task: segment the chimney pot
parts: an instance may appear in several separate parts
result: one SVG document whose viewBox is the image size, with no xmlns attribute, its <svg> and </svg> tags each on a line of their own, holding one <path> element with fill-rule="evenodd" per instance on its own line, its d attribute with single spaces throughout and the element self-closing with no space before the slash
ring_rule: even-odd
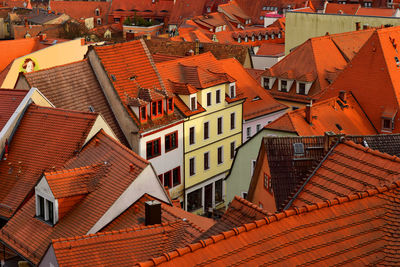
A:
<svg viewBox="0 0 400 267">
<path fill-rule="evenodd" d="M 309 105 L 306 105 L 305 111 L 306 119 L 307 123 L 312 124 L 312 112 L 311 107 L 312 109 L 312 104 L 307 104 Z"/>
<path fill-rule="evenodd" d="M 148 225 L 161 224 L 161 204 L 159 201 L 155 200 L 151 201 L 149 201 L 145 202 L 145 225 L 148 226 Z"/>
</svg>

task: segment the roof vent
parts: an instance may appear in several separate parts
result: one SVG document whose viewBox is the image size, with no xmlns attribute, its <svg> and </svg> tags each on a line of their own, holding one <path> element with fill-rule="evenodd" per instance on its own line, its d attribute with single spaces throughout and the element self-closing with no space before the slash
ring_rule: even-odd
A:
<svg viewBox="0 0 400 267">
<path fill-rule="evenodd" d="M 138 76 L 134 75 L 130 77 L 129 80 L 133 80 L 132 81 L 136 79 L 137 77 Z"/>
<path fill-rule="evenodd" d="M 294 154 L 297 155 L 304 155 L 304 144 L 302 143 L 295 143 L 293 144 L 294 150 Z"/>
</svg>

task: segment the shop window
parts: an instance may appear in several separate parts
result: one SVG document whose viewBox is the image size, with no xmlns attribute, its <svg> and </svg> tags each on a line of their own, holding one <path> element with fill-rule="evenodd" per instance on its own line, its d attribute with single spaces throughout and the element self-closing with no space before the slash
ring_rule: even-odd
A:
<svg viewBox="0 0 400 267">
<path fill-rule="evenodd" d="M 221 179 L 215 182 L 215 203 L 219 203 L 223 201 L 223 196 L 222 198 L 223 194 L 222 195 L 223 191 L 223 186 L 222 188 L 223 179 Z"/>
<path fill-rule="evenodd" d="M 202 188 L 201 188 L 192 192 L 187 195 L 187 208 L 189 212 L 192 211 L 202 208 Z"/>
</svg>

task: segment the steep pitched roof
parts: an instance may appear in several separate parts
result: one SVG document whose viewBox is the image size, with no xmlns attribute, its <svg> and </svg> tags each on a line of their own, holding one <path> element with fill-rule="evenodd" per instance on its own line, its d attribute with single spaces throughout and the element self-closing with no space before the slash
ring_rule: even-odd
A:
<svg viewBox="0 0 400 267">
<path fill-rule="evenodd" d="M 350 141 L 344 141 L 333 148 L 329 153 L 327 157 L 322 163 L 304 183 L 294 199 L 291 202 L 293 206 L 300 206 L 305 204 L 309 204 L 351 194 L 352 193 L 360 192 L 380 186 L 389 185 L 398 179 L 400 166 L 400 158 L 379 152 L 362 146 Z"/>
<path fill-rule="evenodd" d="M 322 135 L 328 131 L 339 133 L 358 135 L 365 135 L 376 134 L 377 132 L 373 125 L 370 122 L 358 103 L 352 95 L 348 95 L 345 102 L 338 97 L 334 97 L 323 101 L 318 102 L 311 107 L 311 123 L 307 122 L 306 117 L 306 108 L 304 108 L 292 111 L 286 114 L 264 127 L 268 129 L 295 132 L 300 136 L 313 135 Z"/>
<path fill-rule="evenodd" d="M 33 72 L 23 74 L 31 87 L 38 88 L 56 107 L 73 110 L 84 111 L 93 111 L 100 113 L 122 143 L 129 146 L 127 141 L 112 111 L 92 69 L 87 59 L 84 60 Z"/>
<path fill-rule="evenodd" d="M 378 188 L 293 209 L 266 217 L 219 234 L 142 263 L 140 266 L 152 266 L 157 265 L 168 266 L 191 265 L 255 265 L 264 264 L 269 266 L 274 264 L 289 265 L 311 264 L 328 265 L 341 265 L 346 264 L 359 265 L 376 264 L 391 265 L 399 260 L 396 250 L 398 249 L 397 222 L 400 217 L 396 207 L 399 200 L 399 191 L 400 182 L 398 181 L 390 185 Z"/>
<path fill-rule="evenodd" d="M 55 254 L 59 266 L 71 266 L 94 265 L 100 266 L 115 265 L 125 266 L 132 265 L 138 262 L 146 260 L 153 257 L 157 257 L 168 251 L 190 244 L 193 238 L 190 232 L 191 224 L 184 220 L 178 220 L 176 221 L 166 222 L 159 225 L 141 226 L 136 226 L 118 231 L 100 232 L 96 234 L 57 239 L 52 241 Z"/>
<path fill-rule="evenodd" d="M 73 207 L 58 221 L 56 225 L 52 226 L 35 218 L 35 196 L 31 197 L 27 202 L 4 227 L 0 230 L 0 239 L 10 247 L 34 264 L 37 264 L 43 256 L 52 239 L 55 239 L 68 236 L 76 236 L 86 234 L 128 187 L 148 165 L 150 163 L 145 160 L 106 134 L 101 130 L 83 148 L 78 155 L 70 160 L 64 165 L 64 169 L 72 169 L 91 165 L 92 164 L 100 164 L 105 168 L 105 172 L 96 181 L 92 181 L 93 190 L 87 196 L 83 198 Z M 56 154 L 47 157 L 53 161 Z M 27 243 L 26 240 L 32 240 Z M 47 131 L 49 129 L 42 128 Z M 63 148 L 65 151 L 65 144 Z M 37 161 L 38 157 L 34 159 Z"/>
<path fill-rule="evenodd" d="M 179 220 L 186 220 L 190 225 L 190 229 L 188 229 L 188 233 L 192 236 L 193 240 L 199 236 L 203 232 L 209 229 L 215 222 L 214 220 L 204 217 L 190 213 L 178 207 L 172 206 L 161 201 L 162 217 L 161 219 L 163 223 L 169 222 L 173 222 Z M 113 231 L 131 227 L 134 225 L 144 225 L 145 217 L 145 201 L 155 200 L 156 198 L 146 194 L 133 204 L 126 210 L 116 218 L 108 225 L 101 230 L 104 231 Z"/>
<path fill-rule="evenodd" d="M 207 0 L 200 0 L 196 1 L 188 0 L 176 0 L 172 10 L 171 15 L 169 19 L 169 23 L 172 24 L 180 25 L 184 20 L 192 17 L 200 15 L 204 12 L 205 4 Z"/>
<path fill-rule="evenodd" d="M 74 156 L 78 149 L 82 146 L 98 115 L 94 113 L 86 113 L 50 108 L 40 107 L 32 104 L 25 113 L 10 143 L 7 159 L 0 162 L 0 171 L 3 175 L 0 181 L 0 186 L 2 189 L 0 192 L 0 216 L 10 218 L 17 210 L 36 184 L 44 170 L 49 170 L 54 167 L 60 167 L 69 159 Z"/>
<path fill-rule="evenodd" d="M 28 92 L 29 91 L 21 90 L 14 90 L 0 89 L 0 132 L 13 114 L 14 112 Z"/>
<path fill-rule="evenodd" d="M 276 101 L 269 93 L 269 92 L 262 88 L 260 84 L 248 73 L 238 61 L 234 59 L 227 59 L 219 61 L 223 70 L 234 78 L 235 78 L 238 92 L 241 92 L 246 99 L 243 105 L 243 119 L 248 120 L 262 116 L 275 112 L 286 109 L 287 106 Z"/>
<path fill-rule="evenodd" d="M 42 48 L 40 46 L 39 37 L 24 39 L 14 40 L 6 40 L 0 42 L 0 51 L 7 51 L 7 53 L 1 53 L 0 58 L 0 71 L 2 71 L 15 59 L 22 56 L 29 54 Z"/>
<path fill-rule="evenodd" d="M 361 6 L 360 4 L 344 4 L 346 5 L 335 3 L 327 3 L 325 11 L 326 14 L 339 14 L 356 15 L 358 10 L 362 7 Z"/>
<path fill-rule="evenodd" d="M 400 40 L 400 26 L 388 28 L 375 29 L 372 35 L 345 69 L 336 79 L 330 87 L 329 86 L 320 98 L 325 99 L 337 94 L 340 90 L 351 91 L 371 121 L 378 130 L 382 130 L 382 117 L 387 117 L 397 122 L 397 112 L 400 106 L 400 76 L 398 73 L 400 64 L 399 60 L 397 40 Z M 398 123 L 394 123 L 394 128 L 393 132 L 400 132 L 400 128 Z"/>
<path fill-rule="evenodd" d="M 283 56 L 284 54 L 284 44 L 270 43 L 263 43 L 259 48 L 256 54 L 256 55 L 267 56 Z"/>
<path fill-rule="evenodd" d="M 217 234 L 227 231 L 245 224 L 250 223 L 256 220 L 260 220 L 261 219 L 268 215 L 273 215 L 263 210 L 256 205 L 236 195 L 225 212 L 223 216 L 210 228 L 200 236 L 197 240 L 203 240 Z"/>
</svg>

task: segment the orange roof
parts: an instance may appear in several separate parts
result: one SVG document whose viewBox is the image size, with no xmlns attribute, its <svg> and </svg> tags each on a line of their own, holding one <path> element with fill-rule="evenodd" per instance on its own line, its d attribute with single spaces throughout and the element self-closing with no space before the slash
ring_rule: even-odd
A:
<svg viewBox="0 0 400 267">
<path fill-rule="evenodd" d="M 191 232 L 192 226 L 187 220 L 178 220 L 176 221 L 166 222 L 159 225 L 141 226 L 136 226 L 119 231 L 101 232 L 95 234 L 58 239 L 51 241 L 53 246 L 58 265 L 62 266 L 131 266 L 137 262 L 146 260 L 152 257 L 157 257 L 162 255 L 163 253 L 191 243 L 193 239 Z"/>
<path fill-rule="evenodd" d="M 198 237 L 201 233 L 207 230 L 214 225 L 215 221 L 211 219 L 197 215 L 191 213 L 184 210 L 179 207 L 169 205 L 159 200 L 161 204 L 162 213 L 161 214 L 162 218 L 161 219 L 163 223 L 169 222 L 173 222 L 177 220 L 185 220 L 190 223 L 192 229 L 188 229 L 193 239 Z M 116 218 L 108 225 L 100 231 L 111 231 L 118 230 L 130 227 L 134 225 L 143 225 L 145 216 L 145 202 L 151 200 L 155 200 L 155 198 L 147 194 L 146 194 L 133 204 L 126 210 Z"/>
<path fill-rule="evenodd" d="M 270 43 L 263 43 L 259 48 L 256 54 L 257 55 L 277 56 L 283 56 L 284 54 L 285 46 L 284 44 Z"/>
<path fill-rule="evenodd" d="M 360 4 L 345 4 L 331 3 L 327 3 L 325 11 L 326 14 L 339 14 L 356 15 L 357 13 L 357 12 L 361 6 Z"/>
<path fill-rule="evenodd" d="M 228 15 L 230 19 L 235 18 L 239 18 L 243 20 L 250 19 L 251 19 L 251 17 L 247 15 L 243 9 L 239 6 L 235 0 L 233 0 L 228 3 L 219 5 L 218 7 L 219 11 L 224 13 Z"/>
<path fill-rule="evenodd" d="M 289 112 L 264 127 L 267 129 L 282 131 L 287 131 L 295 133 L 301 136 L 324 135 L 325 132 L 329 131 L 337 133 L 342 133 L 352 135 L 361 135 L 376 134 L 377 132 L 364 113 L 360 106 L 352 95 L 348 95 L 345 103 L 338 97 L 328 99 L 324 101 L 318 102 L 311 107 L 311 123 L 306 121 L 306 108 L 299 109 Z"/>
<path fill-rule="evenodd" d="M 357 15 L 364 16 L 371 16 L 388 17 L 394 17 L 394 16 L 397 11 L 397 9 L 385 8 L 364 8 L 362 7 L 358 10 Z"/>
<path fill-rule="evenodd" d="M 277 111 L 282 110 L 287 108 L 287 106 L 278 102 L 264 89 L 261 86 L 244 68 L 236 59 L 226 59 L 222 60 L 219 60 L 219 62 L 224 71 L 236 79 L 237 89 L 241 96 L 247 98 L 243 105 L 243 116 L 244 120 L 248 120 L 269 114 Z"/>
<path fill-rule="evenodd" d="M 322 200 L 333 199 L 337 197 L 366 190 L 385 185 L 389 185 L 398 179 L 400 166 L 400 158 L 379 152 L 355 143 L 351 141 L 343 141 L 333 148 L 329 153 L 327 157 L 322 163 L 305 182 L 302 188 L 291 202 L 291 206 L 301 206 L 307 204 L 311 204 Z"/>
<path fill-rule="evenodd" d="M 315 99 L 317 94 L 328 86 L 331 81 L 332 73 L 336 73 L 340 70 L 345 68 L 348 63 L 372 34 L 373 30 L 360 31 L 330 35 L 321 37 L 311 38 L 298 47 L 268 70 L 264 74 L 263 76 L 287 79 L 293 79 L 301 81 L 306 81 L 303 77 L 308 76 L 307 80 L 313 83 L 307 95 L 301 95 L 296 93 L 296 82 L 294 82 L 288 93 L 278 91 L 278 80 L 274 82 L 271 93 L 275 98 L 309 103 L 311 99 Z M 292 73 L 292 77 L 287 77 L 290 72 Z"/>
<path fill-rule="evenodd" d="M 35 37 L 36 38 L 31 38 L 15 40 L 6 40 L 0 42 L 0 51 L 7 51 L 7 53 L 0 53 L 0 72 L 4 70 L 13 60 L 19 57 L 29 54 L 42 48 L 40 45 L 39 38 Z"/>
<path fill-rule="evenodd" d="M 123 15 L 132 16 L 135 14 L 142 17 L 164 17 L 169 15 L 174 7 L 174 0 L 158 0 L 156 1 L 148 0 L 132 1 L 126 0 L 115 0 L 111 2 L 112 13 L 116 15 Z"/>
<path fill-rule="evenodd" d="M 392 210 L 398 205 L 400 181 L 396 182 L 390 185 L 329 200 L 284 211 L 238 227 L 168 253 L 140 264 L 140 266 L 152 266 L 156 265 L 167 266 L 210 265 L 281 265 L 287 266 L 316 264 L 321 265 L 342 265 L 346 264 L 357 265 L 374 265 L 378 263 L 384 265 L 391 265 L 399 260 L 396 251 L 398 238 L 396 234 L 398 230 L 397 224 L 398 214 Z"/>
<path fill-rule="evenodd" d="M 18 106 L 19 106 L 21 102 L 28 92 L 29 91 L 23 90 L 14 90 L 0 89 L 0 131 L 1 131 L 15 111 Z"/>
<path fill-rule="evenodd" d="M 79 19 L 93 18 L 102 18 L 102 23 L 106 23 L 107 17 L 111 4 L 111 2 L 101 2 L 95 1 L 97 2 L 85 1 L 77 1 L 73 3 L 70 1 L 53 1 L 51 4 L 51 10 L 57 13 L 64 13 L 75 19 L 81 20 Z M 99 16 L 96 16 L 95 10 L 98 9 L 100 14 Z"/>
<path fill-rule="evenodd" d="M 138 176 L 149 163 L 108 135 L 102 129 L 84 146 L 77 156 L 68 161 L 63 167 L 67 170 L 100 163 L 105 170 L 100 176 L 94 176 L 90 183 L 92 189 L 85 197 L 80 199 L 53 227 L 35 218 L 35 197 L 31 197 L 27 202 L 0 231 L 0 237 L 1 241 L 34 264 L 38 264 L 52 240 L 63 237 L 83 235 L 87 233 Z M 49 158 L 54 165 L 55 156 L 59 154 L 65 154 L 66 146 L 65 142 L 71 138 L 64 137 L 63 142 L 57 141 L 57 145 L 62 146 L 64 153 L 60 152 L 48 155 L 41 151 L 32 147 L 35 142 L 25 136 L 26 140 L 31 144 L 28 151 L 35 150 L 42 153 L 34 157 L 34 162 L 39 162 Z M 61 123 L 54 123 L 54 127 L 70 130 Z M 74 143 L 74 150 L 83 147 L 78 143 Z M 43 131 L 49 132 L 49 127 L 42 127 Z M 43 124 L 43 115 L 37 120 Z M 30 131 L 39 136 L 41 133 Z M 45 144 L 49 144 L 49 138 Z M 3 174 L 8 172 L 4 169 Z M 89 123 L 86 118 L 85 123 Z M 71 131 L 67 134 L 71 136 Z M 14 198 L 14 194 L 9 194 Z"/>
<path fill-rule="evenodd" d="M 204 10 L 205 4 L 207 0 L 199 0 L 195 1 L 191 0 L 176 0 L 172 9 L 170 18 L 169 19 L 169 23 L 172 24 L 180 25 L 182 21 L 186 20 L 185 19 L 200 15 L 202 14 Z"/>
<path fill-rule="evenodd" d="M 387 116 L 390 112 L 389 119 L 397 120 L 397 116 L 396 112 L 400 107 L 400 75 L 398 74 L 400 65 L 397 61 L 399 60 L 398 49 L 398 40 L 400 40 L 400 26 L 373 30 L 372 35 L 345 69 L 338 76 L 331 86 L 322 94 L 321 99 L 325 99 L 337 95 L 340 90 L 351 91 L 377 130 L 382 130 L 382 116 Z M 394 128 L 393 132 L 400 132 L 400 128 L 398 123 L 394 123 Z"/>
<path fill-rule="evenodd" d="M 0 180 L 0 215 L 6 218 L 10 218 L 17 210 L 36 184 L 44 170 L 49 170 L 54 167 L 60 167 L 77 152 L 75 151 L 82 146 L 98 115 L 95 113 L 89 113 L 70 111 L 60 109 L 40 107 L 32 104 L 25 113 L 9 146 L 9 152 L 6 160 L 0 161 L 0 169 L 3 179 Z"/>
</svg>

